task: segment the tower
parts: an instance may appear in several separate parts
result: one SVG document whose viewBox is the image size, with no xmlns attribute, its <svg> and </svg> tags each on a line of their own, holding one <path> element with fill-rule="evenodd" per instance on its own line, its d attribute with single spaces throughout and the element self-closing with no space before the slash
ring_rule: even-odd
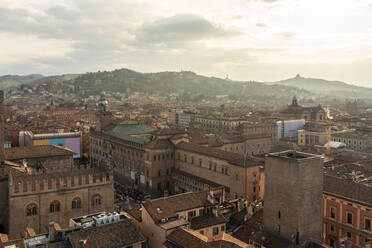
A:
<svg viewBox="0 0 372 248">
<path fill-rule="evenodd" d="M 322 219 L 322 203 L 323 181 L 323 158 L 319 156 L 311 154 L 299 152 L 291 150 L 267 155 L 265 163 L 265 191 L 264 200 L 265 204 L 264 211 L 264 226 L 265 230 L 271 233 L 276 234 L 291 241 L 296 244 L 302 245 L 307 241 L 321 241 Z"/>
<path fill-rule="evenodd" d="M 100 99 L 97 105 L 98 108 L 97 117 L 96 131 L 101 131 L 105 129 L 105 127 L 109 126 L 111 124 L 112 120 L 112 113 L 107 110 L 108 102 L 105 97 L 105 92 L 102 92 L 101 95 Z"/>
<path fill-rule="evenodd" d="M 108 102 L 105 97 L 105 92 L 102 92 L 100 98 L 100 99 L 98 103 L 99 111 L 102 112 L 106 112 L 106 107 L 107 109 Z"/>
<path fill-rule="evenodd" d="M 5 159 L 4 150 L 4 92 L 2 91 L 0 91 L 0 164 L 4 164 L 3 163 Z"/>
<path fill-rule="evenodd" d="M 292 100 L 292 106 L 298 106 L 298 101 L 296 96 L 294 96 Z"/>
</svg>

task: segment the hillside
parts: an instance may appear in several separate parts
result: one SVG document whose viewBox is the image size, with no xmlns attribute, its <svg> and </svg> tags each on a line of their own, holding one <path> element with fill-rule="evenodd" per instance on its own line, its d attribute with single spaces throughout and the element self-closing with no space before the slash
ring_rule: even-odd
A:
<svg viewBox="0 0 372 248">
<path fill-rule="evenodd" d="M 39 79 L 43 78 L 43 75 L 37 74 L 31 74 L 29 75 L 24 76 L 14 75 L 8 75 L 0 76 L 0 87 L 1 89 L 5 89 L 17 87 L 22 84 L 26 84 Z"/>
<path fill-rule="evenodd" d="M 18 76 L 4 76 L 0 78 L 4 80 L 0 82 L 7 82 L 11 79 L 15 81 L 14 85 L 20 85 L 21 88 L 28 87 L 37 87 L 39 91 L 43 90 L 53 93 L 63 92 L 67 90 L 74 92 L 82 97 L 94 95 L 98 95 L 103 91 L 124 93 L 128 95 L 133 92 L 141 92 L 150 95 L 175 96 L 177 100 L 195 101 L 208 100 L 212 100 L 218 95 L 228 95 L 229 99 L 240 100 L 245 100 L 249 99 L 269 101 L 273 102 L 277 99 L 290 99 L 294 95 L 303 99 L 317 97 L 372 99 L 372 88 L 361 87 L 338 81 L 329 81 L 321 79 L 309 78 L 305 78 L 298 75 L 296 77 L 276 82 L 264 83 L 251 81 L 249 82 L 235 81 L 213 77 L 202 76 L 190 71 L 172 72 L 142 73 L 127 69 L 118 69 L 120 70 L 91 72 L 83 74 L 69 74 L 44 77 L 40 75 Z M 5 83 L 3 84 L 9 86 L 10 84 Z"/>
<path fill-rule="evenodd" d="M 321 79 L 311 78 L 305 78 L 298 75 L 296 77 L 276 82 L 270 83 L 272 85 L 283 85 L 293 87 L 295 87 L 306 90 L 318 95 L 334 97 L 353 98 L 372 98 L 372 88 L 361 87 L 353 85 L 338 81 L 329 81 Z"/>
<path fill-rule="evenodd" d="M 164 96 L 168 96 L 171 94 L 177 95 L 179 100 L 189 100 L 196 101 L 213 98 L 217 95 L 228 95 L 232 99 L 259 99 L 268 98 L 272 99 L 285 98 L 290 98 L 294 95 L 300 96 L 308 96 L 312 94 L 308 91 L 292 87 L 273 85 L 269 85 L 257 82 L 243 82 L 227 80 L 218 78 L 201 76 L 189 71 L 175 72 L 141 73 L 126 69 L 101 72 L 87 73 L 79 75 L 70 75 L 46 77 L 33 82 L 32 85 L 46 85 L 46 90 L 53 92 L 73 87 L 75 92 L 81 96 L 98 95 L 101 91 L 112 92 L 117 92 L 130 94 L 132 92 L 142 92 L 146 94 L 156 94 Z"/>
</svg>

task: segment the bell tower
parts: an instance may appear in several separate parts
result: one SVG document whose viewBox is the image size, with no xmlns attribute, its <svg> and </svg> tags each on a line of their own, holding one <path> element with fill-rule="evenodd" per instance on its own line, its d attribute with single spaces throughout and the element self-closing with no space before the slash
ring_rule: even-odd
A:
<svg viewBox="0 0 372 248">
<path fill-rule="evenodd" d="M 98 110 L 97 114 L 97 118 L 96 131 L 101 131 L 105 129 L 105 127 L 109 126 L 111 124 L 112 120 L 112 115 L 110 111 L 108 111 L 108 101 L 107 101 L 105 96 L 105 92 L 102 92 L 98 103 L 97 106 L 97 110 Z"/>
<path fill-rule="evenodd" d="M 292 100 L 292 106 L 298 106 L 298 101 L 296 96 L 294 96 Z"/>
</svg>

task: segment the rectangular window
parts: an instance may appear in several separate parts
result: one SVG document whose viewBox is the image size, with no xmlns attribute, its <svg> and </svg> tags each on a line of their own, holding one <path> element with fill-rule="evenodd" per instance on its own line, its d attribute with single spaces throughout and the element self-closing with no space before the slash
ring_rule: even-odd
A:
<svg viewBox="0 0 372 248">
<path fill-rule="evenodd" d="M 348 212 L 347 215 L 347 223 L 349 224 L 353 224 L 353 220 L 352 222 L 353 219 L 353 217 L 352 213 Z"/>
<path fill-rule="evenodd" d="M 222 232 L 225 231 L 225 226 L 223 225 L 222 224 L 221 229 Z"/>
<path fill-rule="evenodd" d="M 335 218 L 336 212 L 334 207 L 331 207 L 330 210 L 330 214 L 331 218 Z"/>
<path fill-rule="evenodd" d="M 371 219 L 366 218 L 365 221 L 365 230 L 371 230 Z"/>
<path fill-rule="evenodd" d="M 330 231 L 333 232 L 334 232 L 334 226 L 332 224 L 330 227 Z"/>
<path fill-rule="evenodd" d="M 192 218 L 192 217 L 196 216 L 196 211 L 191 211 L 189 212 L 188 213 L 188 218 Z"/>
<path fill-rule="evenodd" d="M 213 236 L 218 235 L 219 231 L 219 228 L 218 227 L 214 227 L 213 230 Z"/>
<path fill-rule="evenodd" d="M 352 238 L 352 234 L 349 232 L 347 232 L 347 238 L 351 239 Z"/>
</svg>

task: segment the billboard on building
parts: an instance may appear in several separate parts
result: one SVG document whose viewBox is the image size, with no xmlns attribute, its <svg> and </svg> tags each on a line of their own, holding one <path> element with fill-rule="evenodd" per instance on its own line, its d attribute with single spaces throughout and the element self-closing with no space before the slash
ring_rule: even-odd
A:
<svg viewBox="0 0 372 248">
<path fill-rule="evenodd" d="M 33 136 L 32 143 L 31 145 L 37 146 L 40 145 L 49 145 L 62 146 L 67 148 L 75 152 L 76 154 L 72 157 L 77 158 L 81 158 L 81 133 L 67 133 L 64 135 L 68 137 L 63 137 L 63 134 L 43 134 L 39 135 L 37 134 Z"/>
</svg>

